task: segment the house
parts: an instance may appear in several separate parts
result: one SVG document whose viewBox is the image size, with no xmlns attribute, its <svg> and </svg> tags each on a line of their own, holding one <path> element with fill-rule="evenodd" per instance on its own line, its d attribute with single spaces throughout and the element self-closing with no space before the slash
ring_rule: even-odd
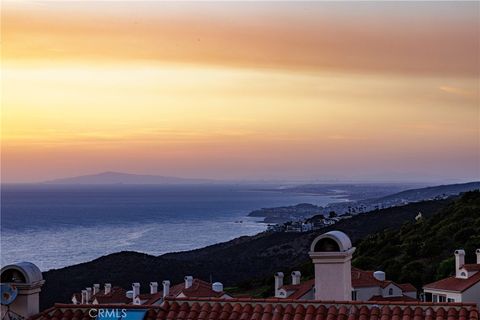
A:
<svg viewBox="0 0 480 320">
<path fill-rule="evenodd" d="M 137 284 L 133 284 L 134 289 L 132 297 L 133 299 L 133 304 L 138 305 L 158 305 L 162 303 L 165 298 L 187 298 L 191 297 L 204 298 L 218 298 L 231 299 L 231 296 L 224 292 L 222 283 L 218 282 L 211 283 L 190 276 L 186 276 L 183 282 L 170 287 L 170 281 L 166 280 L 162 282 L 163 286 L 163 290 L 159 292 L 152 288 L 152 282 L 150 285 L 150 294 L 140 294 L 140 287 L 138 284 L 138 292 L 135 288 Z M 155 288 L 156 283 L 153 283 Z"/>
<path fill-rule="evenodd" d="M 94 284 L 91 288 L 87 288 L 79 293 L 74 293 L 71 300 L 73 304 L 126 304 L 132 301 L 126 296 L 127 290 L 120 287 L 112 287 L 110 283 L 105 283 L 103 290 L 100 290 L 100 284 Z"/>
<path fill-rule="evenodd" d="M 223 284 L 219 282 L 211 284 L 205 281 L 188 276 L 186 276 L 183 282 L 170 287 L 170 281 L 166 280 L 162 282 L 163 287 L 163 291 L 158 291 L 158 282 L 150 282 L 150 289 L 148 293 L 140 293 L 140 283 L 132 283 L 132 290 L 128 291 L 119 287 L 111 287 L 110 283 L 105 284 L 104 290 L 100 290 L 100 285 L 96 284 L 81 291 L 81 293 L 74 293 L 72 297 L 72 303 L 77 305 L 82 304 L 105 304 L 114 305 L 118 304 L 151 305 L 158 305 L 167 297 L 173 298 L 180 297 L 208 297 L 223 298 L 227 299 L 232 297 L 223 291 Z"/>
<path fill-rule="evenodd" d="M 423 288 L 424 292 L 423 296 L 425 301 L 434 302 L 470 302 L 475 303 L 480 306 L 480 249 L 476 249 L 476 264 L 465 264 L 465 251 L 460 249 L 455 251 L 455 275 L 432 283 L 426 284 Z"/>
<path fill-rule="evenodd" d="M 299 271 L 292 272 L 291 284 L 287 285 L 283 283 L 284 274 L 280 272 L 275 273 L 275 297 L 302 300 L 310 300 L 314 299 L 325 300 L 379 301 L 417 301 L 417 289 L 409 283 L 399 284 L 385 279 L 385 273 L 381 271 L 366 271 L 351 267 L 351 256 L 355 250 L 352 246 L 349 237 L 341 231 L 332 231 L 319 236 L 313 241 L 310 252 L 315 268 L 315 278 L 301 283 L 301 275 Z"/>
</svg>

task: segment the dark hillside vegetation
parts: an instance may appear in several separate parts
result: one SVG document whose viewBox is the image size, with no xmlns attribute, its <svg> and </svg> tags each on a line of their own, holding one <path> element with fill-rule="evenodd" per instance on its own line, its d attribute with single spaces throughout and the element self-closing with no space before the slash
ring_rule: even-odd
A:
<svg viewBox="0 0 480 320">
<path fill-rule="evenodd" d="M 342 221 L 331 227 L 308 233 L 263 233 L 250 237 L 243 237 L 226 242 L 191 251 L 166 254 L 158 257 L 134 252 L 121 252 L 105 256 L 89 262 L 42 273 L 46 281 L 41 294 L 41 309 L 47 308 L 56 302 L 69 302 L 73 293 L 97 283 L 108 283 L 128 289 L 133 282 L 141 282 L 141 292 L 146 292 L 149 282 L 168 279 L 174 283 L 180 283 L 187 274 L 206 280 L 222 281 L 227 287 L 241 283 L 242 291 L 246 291 L 248 286 L 256 288 L 255 295 L 262 295 L 262 287 L 270 283 L 269 278 L 274 272 L 282 270 L 285 272 L 308 261 L 309 246 L 314 237 L 329 230 L 337 229 L 346 232 L 355 242 L 373 233 L 379 232 L 387 228 L 398 229 L 406 222 L 415 221 L 415 217 L 420 210 L 425 217 L 429 217 L 448 205 L 452 199 L 414 203 L 401 207 L 385 209 L 359 215 Z M 301 271 L 308 276 L 310 268 L 307 264 Z M 262 284 L 258 286 L 252 279 L 261 279 Z M 155 241 L 155 235 L 152 235 L 151 241 Z"/>
<path fill-rule="evenodd" d="M 403 219 L 404 223 L 399 225 L 402 211 L 408 216 L 407 209 L 411 205 L 375 211 L 371 213 L 363 215 L 362 219 L 350 219 L 329 228 L 343 231 L 351 236 L 357 249 L 354 255 L 353 266 L 366 270 L 381 270 L 386 272 L 387 279 L 396 281 L 400 283 L 410 282 L 419 289 L 425 284 L 454 274 L 454 258 L 453 253 L 456 249 L 463 248 L 466 252 L 466 263 L 476 263 L 475 249 L 480 248 L 480 190 L 465 193 L 461 197 L 444 205 L 440 210 L 437 205 L 442 201 L 427 201 L 416 204 L 422 207 L 423 218 L 418 221 L 414 219 Z M 247 293 L 262 297 L 273 296 L 274 278 L 270 276 L 239 283 L 238 286 L 232 288 L 234 293 Z M 303 280 L 314 278 L 313 265 L 307 257 L 305 262 L 294 267 L 281 269 L 288 274 L 294 270 L 301 270 Z M 358 233 L 359 228 L 372 233 L 363 237 Z M 375 228 L 383 231 L 375 232 Z"/>
<path fill-rule="evenodd" d="M 357 245 L 357 251 L 353 264 L 358 267 L 371 270 L 377 269 L 384 270 L 391 279 L 403 282 L 410 282 L 419 288 L 424 284 L 446 277 L 454 273 L 454 258 L 453 253 L 455 249 L 463 248 L 466 253 L 466 263 L 475 263 L 475 249 L 480 248 L 480 191 L 466 192 L 461 198 L 449 205 L 434 216 L 405 224 L 398 230 L 387 230 L 367 237 Z"/>
</svg>

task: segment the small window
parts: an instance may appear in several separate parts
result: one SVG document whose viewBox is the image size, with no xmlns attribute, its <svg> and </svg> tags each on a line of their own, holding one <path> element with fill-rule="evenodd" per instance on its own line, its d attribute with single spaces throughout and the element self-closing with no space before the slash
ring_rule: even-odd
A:
<svg viewBox="0 0 480 320">
<path fill-rule="evenodd" d="M 461 275 L 462 277 L 466 277 L 467 276 L 465 272 L 461 272 Z"/>
<path fill-rule="evenodd" d="M 446 296 L 440 295 L 438 298 L 439 302 L 446 302 Z"/>
<path fill-rule="evenodd" d="M 391 287 L 388 291 L 388 295 L 392 296 L 393 294 L 393 290 Z"/>
<path fill-rule="evenodd" d="M 448 297 L 447 302 L 455 302 L 455 299 L 453 298 L 449 298 Z"/>
<path fill-rule="evenodd" d="M 436 294 L 432 295 L 432 302 L 438 302 L 438 295 L 434 295 Z"/>
</svg>

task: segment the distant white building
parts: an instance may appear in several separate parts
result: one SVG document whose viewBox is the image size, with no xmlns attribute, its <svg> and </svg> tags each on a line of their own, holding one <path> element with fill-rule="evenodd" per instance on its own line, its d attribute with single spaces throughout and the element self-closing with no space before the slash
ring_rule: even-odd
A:
<svg viewBox="0 0 480 320">
<path fill-rule="evenodd" d="M 424 291 L 424 300 L 430 302 L 473 302 L 480 306 L 480 249 L 476 249 L 477 264 L 465 264 L 465 250 L 455 250 L 455 275 L 426 285 L 423 287 Z"/>
</svg>

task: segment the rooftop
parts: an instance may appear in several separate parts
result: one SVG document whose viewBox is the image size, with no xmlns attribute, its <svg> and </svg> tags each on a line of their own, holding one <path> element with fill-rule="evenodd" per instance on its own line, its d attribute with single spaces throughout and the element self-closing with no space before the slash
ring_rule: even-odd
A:
<svg viewBox="0 0 480 320">
<path fill-rule="evenodd" d="M 463 292 L 480 281 L 480 272 L 478 272 L 466 279 L 462 278 L 457 278 L 453 276 L 428 284 L 424 285 L 424 289 L 444 290 L 447 291 Z"/>
<path fill-rule="evenodd" d="M 303 301 L 288 299 L 253 299 L 184 298 L 180 299 L 168 299 L 159 306 L 140 306 L 126 305 L 121 307 L 130 310 L 146 309 L 145 320 L 337 320 L 374 320 L 428 320 L 479 320 L 479 312 L 475 304 L 447 303 L 438 304 L 419 302 L 375 302 L 307 301 Z M 118 308 L 118 305 L 80 305 L 56 304 L 55 306 L 37 315 L 30 318 L 30 320 L 59 320 L 90 319 L 87 312 L 92 308 Z"/>
</svg>

